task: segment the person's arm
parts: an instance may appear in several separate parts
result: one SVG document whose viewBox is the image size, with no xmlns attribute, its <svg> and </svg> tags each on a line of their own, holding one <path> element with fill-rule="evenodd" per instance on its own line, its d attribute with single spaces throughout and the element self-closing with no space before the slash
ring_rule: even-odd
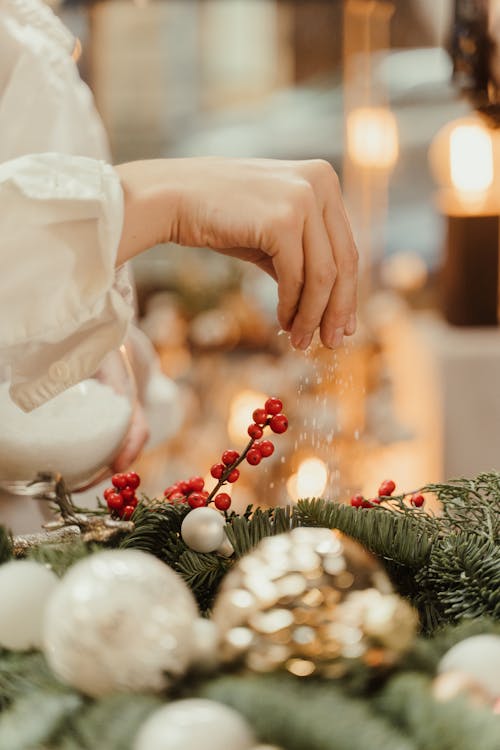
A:
<svg viewBox="0 0 500 750">
<path fill-rule="evenodd" d="M 344 335 L 354 334 L 356 326 L 357 253 L 343 204 L 337 175 L 328 163 L 321 160 L 299 161 L 281 161 L 252 159 L 193 158 L 133 162 L 116 167 L 124 192 L 124 222 L 116 259 L 117 266 L 157 243 L 171 241 L 182 245 L 206 247 L 253 262 L 277 280 L 279 297 L 278 318 L 283 329 L 290 331 L 292 344 L 299 349 L 308 348 L 315 330 L 319 327 L 322 341 L 328 347 L 340 346 Z"/>
</svg>

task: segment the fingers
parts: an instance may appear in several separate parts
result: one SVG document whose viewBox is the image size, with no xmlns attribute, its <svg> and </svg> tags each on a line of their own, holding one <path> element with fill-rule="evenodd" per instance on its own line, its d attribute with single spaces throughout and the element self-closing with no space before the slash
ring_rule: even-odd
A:
<svg viewBox="0 0 500 750">
<path fill-rule="evenodd" d="M 304 272 L 304 282 L 297 310 L 291 330 L 291 342 L 294 347 L 304 350 L 310 345 L 314 332 L 322 322 L 324 314 L 332 294 L 337 274 L 334 258 L 327 231 L 318 208 L 315 207 L 309 211 L 304 227 L 303 240 Z M 335 332 L 327 320 L 324 342 L 327 346 L 333 346 Z"/>
<path fill-rule="evenodd" d="M 304 281 L 291 329 L 292 344 L 297 348 L 304 349 L 310 344 L 315 328 L 319 326 L 321 339 L 324 345 L 334 349 L 341 345 L 344 335 L 352 335 L 356 328 L 357 275 L 358 255 L 344 206 L 338 177 L 332 167 L 325 161 L 316 160 L 303 163 L 304 175 L 311 189 L 302 194 L 306 198 L 313 196 L 312 200 L 305 201 L 305 213 L 302 249 L 304 260 Z"/>
<path fill-rule="evenodd" d="M 325 311 L 320 328 L 321 339 L 325 345 L 336 347 L 341 344 L 344 335 L 352 335 L 356 329 L 357 275 L 358 253 L 352 235 L 341 197 L 339 194 L 335 200 L 330 200 L 324 211 L 324 221 L 331 245 L 337 269 L 337 278 Z"/>
<path fill-rule="evenodd" d="M 278 301 L 277 316 L 282 329 L 286 331 L 290 331 L 297 312 L 304 284 L 304 258 L 301 238 L 291 232 L 287 234 L 280 233 L 279 246 L 272 258 L 273 265 L 278 286 Z"/>
</svg>

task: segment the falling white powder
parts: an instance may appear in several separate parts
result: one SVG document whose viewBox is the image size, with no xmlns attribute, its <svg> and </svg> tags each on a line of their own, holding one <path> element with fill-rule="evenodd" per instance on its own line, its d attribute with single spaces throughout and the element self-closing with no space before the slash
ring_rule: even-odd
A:
<svg viewBox="0 0 500 750">
<path fill-rule="evenodd" d="M 9 395 L 9 383 L 0 384 L 0 482 L 31 481 L 39 471 L 56 471 L 61 473 L 71 486 L 75 486 L 89 479 L 108 464 L 115 456 L 127 432 L 131 416 L 132 406 L 128 399 L 118 394 L 109 386 L 92 379 L 77 384 L 32 412 L 24 413 L 12 401 Z"/>
</svg>

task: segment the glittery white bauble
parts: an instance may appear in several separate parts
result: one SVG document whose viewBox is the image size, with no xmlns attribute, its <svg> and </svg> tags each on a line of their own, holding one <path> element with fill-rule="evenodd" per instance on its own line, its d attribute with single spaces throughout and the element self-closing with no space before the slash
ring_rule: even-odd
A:
<svg viewBox="0 0 500 750">
<path fill-rule="evenodd" d="M 202 553 L 207 553 L 216 551 L 223 543 L 226 538 L 224 529 L 225 525 L 225 519 L 223 515 L 215 509 L 208 507 L 194 508 L 187 514 L 182 523 L 181 530 L 181 536 L 186 545 L 195 551 Z"/>
<path fill-rule="evenodd" d="M 133 747 L 134 750 L 202 750 L 251 750 L 256 743 L 250 728 L 243 717 L 233 709 L 213 701 L 205 699 L 186 699 L 171 703 L 154 712 L 140 728 Z"/>
<path fill-rule="evenodd" d="M 193 623 L 198 615 L 196 603 L 188 587 L 172 569 L 151 555 L 137 550 L 116 550 L 93 554 L 72 567 L 55 590 L 46 609 L 44 628 L 44 648 L 49 664 L 59 678 L 89 695 L 100 696 L 113 691 L 163 690 L 177 676 L 184 672 L 190 660 L 193 641 Z"/>
<path fill-rule="evenodd" d="M 15 560 L 0 566 L 0 646 L 7 649 L 19 651 L 34 648 L 40 648 L 42 643 L 42 627 L 44 611 L 49 597 L 57 585 L 59 578 L 47 567 L 38 562 L 27 560 Z"/>
<path fill-rule="evenodd" d="M 459 672 L 471 678 L 494 698 L 500 697 L 500 635 L 484 634 L 468 638 L 454 645 L 442 658 L 438 667 L 438 673 Z"/>
</svg>

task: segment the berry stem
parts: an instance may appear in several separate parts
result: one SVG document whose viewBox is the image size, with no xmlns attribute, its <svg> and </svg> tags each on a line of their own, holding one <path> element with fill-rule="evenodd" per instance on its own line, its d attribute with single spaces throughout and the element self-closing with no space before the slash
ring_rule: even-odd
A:
<svg viewBox="0 0 500 750">
<path fill-rule="evenodd" d="M 207 504 L 210 503 L 213 498 L 218 492 L 222 486 L 226 484 L 227 478 L 233 470 L 239 466 L 245 458 L 249 450 L 253 445 L 256 439 L 251 438 L 245 447 L 238 459 L 225 469 L 217 484 L 214 488 L 209 495 L 207 499 Z M 265 427 L 270 422 L 267 419 Z"/>
</svg>

